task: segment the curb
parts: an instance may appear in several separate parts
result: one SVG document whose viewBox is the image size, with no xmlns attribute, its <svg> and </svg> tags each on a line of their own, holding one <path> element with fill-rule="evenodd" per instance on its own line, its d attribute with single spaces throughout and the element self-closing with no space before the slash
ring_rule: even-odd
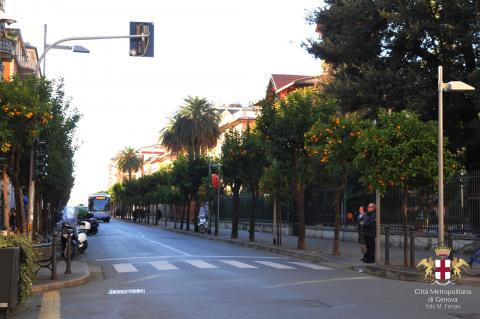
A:
<svg viewBox="0 0 480 319">
<path fill-rule="evenodd" d="M 201 234 L 187 231 L 160 226 L 160 228 L 165 230 L 215 241 L 227 243 L 234 245 L 285 255 L 304 260 L 316 263 L 328 263 L 335 268 L 340 269 L 347 269 L 387 279 L 396 280 L 416 282 L 424 282 L 420 273 L 413 270 L 405 270 L 379 265 L 371 265 L 359 266 L 343 264 L 336 261 L 332 260 L 325 256 L 298 251 L 290 249 L 277 248 L 255 243 L 246 242 Z M 459 285 L 469 285 L 480 286 L 480 280 L 463 277 Z"/>
<path fill-rule="evenodd" d="M 78 278 L 59 282 L 49 283 L 38 285 L 32 285 L 32 293 L 41 293 L 49 291 L 58 290 L 66 288 L 70 288 L 79 286 L 88 283 L 92 277 L 91 273 L 87 264 L 84 264 L 85 271 L 83 275 Z"/>
</svg>

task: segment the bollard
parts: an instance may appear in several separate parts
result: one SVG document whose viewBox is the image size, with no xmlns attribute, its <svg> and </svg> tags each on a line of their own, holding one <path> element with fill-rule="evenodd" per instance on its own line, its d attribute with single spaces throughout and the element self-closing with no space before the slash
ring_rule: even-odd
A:
<svg viewBox="0 0 480 319">
<path fill-rule="evenodd" d="M 383 264 L 388 265 L 389 265 L 389 236 L 390 238 L 389 229 L 390 228 L 389 226 L 385 226 L 385 263 Z"/>
<path fill-rule="evenodd" d="M 59 233 L 58 231 L 54 231 L 53 233 L 52 244 L 52 269 L 51 280 L 53 280 L 57 279 L 57 262 L 56 258 L 57 254 L 57 244 L 59 237 Z"/>
<path fill-rule="evenodd" d="M 410 227 L 410 266 L 411 268 L 415 268 L 415 231 L 414 227 Z"/>
<path fill-rule="evenodd" d="M 71 256 L 72 252 L 71 250 L 72 240 L 72 236 L 73 230 L 71 229 L 67 229 L 67 235 L 68 233 L 67 239 L 66 256 L 67 254 L 65 274 L 72 274 L 71 269 Z"/>
</svg>

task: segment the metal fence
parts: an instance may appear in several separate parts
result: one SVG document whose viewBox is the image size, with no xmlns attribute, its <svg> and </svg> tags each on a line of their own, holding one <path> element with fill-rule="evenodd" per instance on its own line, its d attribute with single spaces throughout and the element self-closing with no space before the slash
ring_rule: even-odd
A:
<svg viewBox="0 0 480 319">
<path fill-rule="evenodd" d="M 480 170 L 453 176 L 445 185 L 445 224 L 448 231 L 465 233 L 480 232 Z M 433 186 L 409 191 L 408 200 L 407 225 L 415 227 L 418 231 L 437 232 L 437 193 Z M 323 225 L 330 226 L 334 224 L 334 217 L 335 207 L 334 200 L 335 190 L 331 188 L 308 189 L 305 200 L 305 217 L 307 225 Z M 403 228 L 402 202 L 403 194 L 401 189 L 389 189 L 382 198 L 381 210 L 382 216 L 382 224 L 395 228 Z M 356 213 L 360 205 L 366 206 L 370 202 L 374 202 L 375 195 L 361 190 L 356 192 L 350 191 L 346 192 L 341 205 L 341 216 L 342 224 L 347 224 L 352 221 L 346 219 L 347 212 Z M 256 217 L 257 221 L 272 222 L 272 205 L 267 198 L 260 196 L 257 205 Z M 282 221 L 288 223 L 296 223 L 295 204 L 291 201 L 282 205 Z M 240 197 L 240 220 L 249 220 L 251 198 L 246 194 Z M 221 201 L 221 219 L 231 219 L 233 204 L 231 197 L 224 197 Z"/>
</svg>

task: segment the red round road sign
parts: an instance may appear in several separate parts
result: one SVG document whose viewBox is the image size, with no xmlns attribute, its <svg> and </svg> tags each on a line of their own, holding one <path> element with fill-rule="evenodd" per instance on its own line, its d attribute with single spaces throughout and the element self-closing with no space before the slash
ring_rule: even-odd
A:
<svg viewBox="0 0 480 319">
<path fill-rule="evenodd" d="M 219 186 L 219 178 L 217 174 L 212 174 L 211 177 L 211 181 L 212 185 L 216 190 Z"/>
</svg>

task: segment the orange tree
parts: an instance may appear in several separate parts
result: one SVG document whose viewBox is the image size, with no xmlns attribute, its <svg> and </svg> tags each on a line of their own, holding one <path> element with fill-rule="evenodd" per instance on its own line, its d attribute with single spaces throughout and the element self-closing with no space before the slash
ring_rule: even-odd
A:
<svg viewBox="0 0 480 319">
<path fill-rule="evenodd" d="M 249 237 L 249 241 L 255 241 L 255 236 L 256 208 L 258 200 L 260 188 L 259 186 L 261 178 L 268 161 L 265 151 L 265 146 L 261 135 L 256 130 L 252 131 L 248 125 L 246 130 L 241 137 L 241 151 L 240 166 L 242 183 L 251 195 L 250 216 Z"/>
<path fill-rule="evenodd" d="M 321 109 L 333 107 L 334 101 L 323 94 L 309 88 L 294 91 L 285 98 L 273 102 L 265 101 L 260 103 L 261 112 L 257 120 L 256 128 L 263 136 L 267 154 L 270 160 L 275 161 L 288 181 L 296 205 L 299 228 L 297 248 L 305 250 L 305 192 L 307 187 L 312 181 L 314 175 L 312 171 L 315 164 L 306 147 L 305 135 L 311 128 L 318 118 Z"/>
<path fill-rule="evenodd" d="M 230 187 L 232 192 L 233 204 L 231 238 L 238 238 L 238 229 L 239 217 L 240 199 L 239 195 L 242 184 L 242 177 L 240 164 L 242 157 L 242 147 L 241 149 L 242 140 L 240 134 L 237 130 L 231 129 L 225 133 L 224 141 L 221 148 L 221 158 L 220 156 L 222 179 L 224 184 Z"/>
<path fill-rule="evenodd" d="M 335 228 L 332 254 L 339 255 L 339 234 L 341 221 L 340 217 L 341 213 L 341 200 L 346 189 L 348 180 L 354 171 L 354 161 L 356 157 L 355 146 L 363 136 L 362 132 L 368 127 L 370 122 L 364 120 L 356 113 L 343 114 L 339 112 L 332 113 L 327 110 L 328 113 L 321 117 L 306 134 L 306 143 L 309 154 L 316 160 L 318 160 L 326 175 L 335 188 Z"/>
<path fill-rule="evenodd" d="M 0 81 L 0 130 L 0 151 L 8 164 L 3 166 L 4 176 L 9 175 L 12 179 L 14 188 L 17 211 L 23 211 L 23 197 L 22 186 L 27 186 L 28 169 L 25 169 L 25 162 L 28 162 L 29 157 L 29 153 L 34 141 L 41 133 L 52 118 L 52 85 L 49 81 L 29 76 L 22 78 L 15 76 L 9 81 Z M 17 224 L 22 232 L 26 222 L 25 214 L 17 214 Z"/>
<path fill-rule="evenodd" d="M 437 185 L 438 166 L 437 161 L 437 123 L 433 121 L 422 122 L 418 115 L 410 111 L 388 112 L 383 110 L 378 113 L 377 123 L 364 131 L 361 138 L 356 145 L 356 164 L 362 172 L 361 182 L 371 189 L 376 188 L 383 194 L 388 187 L 398 187 L 402 189 L 403 196 L 402 201 L 402 207 L 404 238 L 404 266 L 408 266 L 407 251 L 407 209 L 408 191 L 422 186 Z M 451 152 L 445 151 L 444 158 L 446 178 L 450 177 L 457 168 L 457 164 Z"/>
</svg>

